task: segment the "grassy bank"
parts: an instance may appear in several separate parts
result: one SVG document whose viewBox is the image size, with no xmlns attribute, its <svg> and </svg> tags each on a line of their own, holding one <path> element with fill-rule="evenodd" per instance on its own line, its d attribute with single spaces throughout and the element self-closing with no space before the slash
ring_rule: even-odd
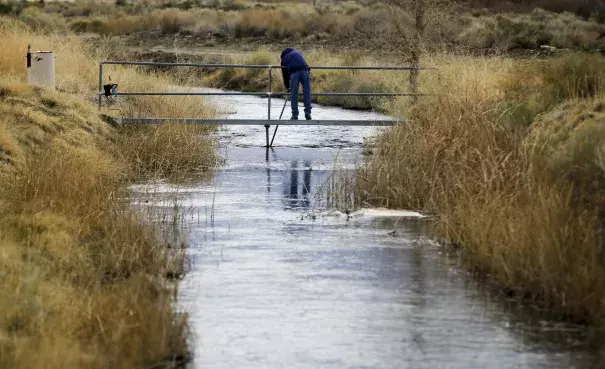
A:
<svg viewBox="0 0 605 369">
<path fill-rule="evenodd" d="M 605 321 L 605 273 L 601 233 L 603 228 L 603 146 L 605 139 L 602 128 L 605 99 L 602 94 L 605 63 L 601 57 L 579 54 L 571 54 L 565 57 L 549 60 L 518 61 L 498 58 L 439 57 L 435 62 L 442 66 L 440 73 L 423 79 L 423 88 L 436 96 L 424 99 L 415 107 L 400 105 L 401 110 L 409 111 L 413 123 L 397 127 L 380 136 L 375 143 L 373 155 L 361 172 L 358 189 L 363 201 L 376 205 L 428 211 L 437 214 L 436 235 L 459 248 L 462 261 L 472 271 L 491 280 L 504 291 L 556 316 L 574 321 L 601 324 Z"/>
<path fill-rule="evenodd" d="M 0 71 L 5 81 L 24 81 L 26 74 L 24 59 L 24 53 L 28 44 L 32 45 L 34 49 L 49 49 L 54 51 L 56 55 L 57 90 L 78 96 L 91 102 L 96 101 L 94 94 L 98 88 L 98 60 L 102 60 L 111 55 L 118 59 L 127 58 L 124 49 L 112 42 L 91 44 L 75 35 L 46 34 L 34 31 L 28 26 L 13 18 L 1 18 L 0 31 L 3 37 L 0 44 L 5 51 L 0 58 Z M 176 158 L 179 152 L 183 152 L 178 159 L 183 164 L 174 164 L 169 168 L 165 163 L 160 166 L 170 172 L 186 171 L 196 167 L 207 167 L 212 142 L 202 137 L 207 136 L 204 128 L 179 125 L 164 127 L 144 127 L 137 129 L 122 129 L 123 135 L 116 136 L 123 150 L 118 155 L 126 155 L 129 165 L 134 166 L 132 171 L 144 176 L 169 174 L 158 167 L 161 158 Z M 196 117 L 212 117 L 217 113 L 214 108 L 198 97 L 145 96 L 120 98 L 120 104 L 109 107 L 105 106 L 102 110 L 104 114 L 124 116 L 149 116 L 169 118 Z M 171 75 L 160 75 L 148 69 L 110 66 L 105 68 L 104 83 L 113 82 L 118 83 L 120 90 L 141 91 L 174 90 L 174 80 L 179 79 L 177 71 Z M 146 146 L 153 143 L 153 148 Z"/>
<path fill-rule="evenodd" d="M 172 308 L 175 285 L 164 278 L 174 269 L 177 251 L 167 248 L 159 225 L 150 222 L 122 199 L 130 196 L 127 186 L 132 180 L 153 175 L 164 176 L 187 171 L 199 171 L 214 165 L 210 140 L 186 127 L 151 128 L 129 132 L 118 131 L 101 120 L 98 110 L 86 96 L 94 97 L 96 72 L 94 51 L 75 36 L 57 36 L 38 34 L 12 19 L 2 19 L 0 46 L 4 51 L 0 59 L 0 110 L 3 119 L 0 123 L 0 252 L 0 368 L 103 368 L 168 367 L 187 358 L 187 319 Z M 37 48 L 52 49 L 58 54 L 57 71 L 57 93 L 25 85 L 24 49 L 29 42 Z M 133 86 L 142 86 L 152 80 L 157 87 L 168 80 L 135 70 L 118 70 Z M 184 117 L 204 104 L 173 106 L 173 113 Z M 127 109 L 159 109 L 153 104 L 132 101 Z M 177 156 L 180 149 L 184 155 L 197 154 L 193 162 Z M 202 113 L 210 117 L 213 111 L 207 106 Z"/>
</svg>

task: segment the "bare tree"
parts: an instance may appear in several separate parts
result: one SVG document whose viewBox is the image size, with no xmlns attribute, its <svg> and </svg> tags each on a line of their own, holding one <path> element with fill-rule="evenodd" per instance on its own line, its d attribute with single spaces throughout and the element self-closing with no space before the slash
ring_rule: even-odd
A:
<svg viewBox="0 0 605 369">
<path fill-rule="evenodd" d="M 410 66 L 417 68 L 421 67 L 421 56 L 425 48 L 426 28 L 432 24 L 436 24 L 442 19 L 455 11 L 455 10 L 462 2 L 455 0 L 380 0 L 388 7 L 390 19 L 394 27 L 397 39 L 396 42 L 398 47 L 407 58 Z M 410 72 L 409 82 L 411 94 L 418 94 L 418 88 L 419 70 L 415 69 Z M 417 97 L 413 97 L 413 102 L 417 102 Z"/>
</svg>

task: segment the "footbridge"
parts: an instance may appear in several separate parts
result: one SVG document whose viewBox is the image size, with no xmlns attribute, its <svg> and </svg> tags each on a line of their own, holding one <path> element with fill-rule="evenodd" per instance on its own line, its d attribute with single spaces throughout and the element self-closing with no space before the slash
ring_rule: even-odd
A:
<svg viewBox="0 0 605 369">
<path fill-rule="evenodd" d="M 149 125 L 176 122 L 187 124 L 218 125 L 257 125 L 265 127 L 266 135 L 266 148 L 272 147 L 279 125 L 350 126 L 392 126 L 406 122 L 401 120 L 288 120 L 282 119 L 288 100 L 289 92 L 273 92 L 273 73 L 276 69 L 281 74 L 281 66 L 271 65 L 225 64 L 145 62 L 135 61 L 116 61 L 109 60 L 99 62 L 99 81 L 98 104 L 100 110 L 103 105 L 103 98 L 114 99 L 120 96 L 254 96 L 267 98 L 267 119 L 230 119 L 226 118 L 214 119 L 189 118 L 137 117 L 121 117 L 117 119 L 118 124 L 129 125 Z M 237 68 L 266 70 L 268 74 L 267 90 L 263 92 L 209 91 L 187 92 L 118 91 L 118 85 L 114 83 L 104 84 L 104 67 L 110 65 L 161 68 L 193 67 L 197 68 L 214 69 Z M 418 93 L 382 92 L 312 92 L 312 96 L 339 97 L 392 97 L 407 96 L 416 97 L 427 95 Z M 310 70 L 344 70 L 407 71 L 433 69 L 429 68 L 406 66 L 312 66 Z M 271 112 L 271 98 L 287 97 L 278 119 L 272 119 Z M 272 125 L 276 126 L 271 139 L 270 137 L 270 129 Z"/>
</svg>

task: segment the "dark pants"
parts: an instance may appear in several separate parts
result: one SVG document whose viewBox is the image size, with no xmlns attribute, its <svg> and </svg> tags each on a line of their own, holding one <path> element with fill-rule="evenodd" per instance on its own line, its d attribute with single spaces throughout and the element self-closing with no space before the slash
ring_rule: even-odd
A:
<svg viewBox="0 0 605 369">
<path fill-rule="evenodd" d="M 311 106 L 311 95 L 310 76 L 308 70 L 304 70 L 295 72 L 290 75 L 291 96 L 291 100 L 292 118 L 298 118 L 299 112 L 298 108 L 298 104 L 299 84 L 302 84 L 303 90 L 305 111 L 305 116 L 310 116 L 312 107 Z"/>
</svg>

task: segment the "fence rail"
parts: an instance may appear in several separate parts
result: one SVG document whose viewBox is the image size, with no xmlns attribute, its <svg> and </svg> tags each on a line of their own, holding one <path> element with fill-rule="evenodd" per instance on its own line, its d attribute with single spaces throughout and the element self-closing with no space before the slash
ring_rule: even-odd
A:
<svg viewBox="0 0 605 369">
<path fill-rule="evenodd" d="M 117 92 L 115 96 L 246 96 L 269 97 L 269 96 L 276 97 L 290 95 L 286 92 Z M 408 96 L 428 96 L 424 94 L 396 93 L 362 93 L 360 92 L 346 93 L 326 92 L 324 93 L 312 93 L 312 96 L 332 96 L 343 97 L 348 96 L 371 97 L 385 97 Z"/>
<path fill-rule="evenodd" d="M 179 121 L 190 124 L 209 124 L 213 125 L 226 124 L 264 125 L 266 131 L 267 143 L 266 147 L 271 147 L 273 142 L 269 140 L 269 129 L 272 122 L 277 123 L 273 137 L 274 139 L 279 125 L 323 125 L 388 126 L 404 122 L 392 120 L 345 121 L 323 120 L 295 121 L 271 120 L 271 98 L 287 96 L 287 92 L 273 92 L 273 70 L 282 70 L 281 66 L 273 65 L 221 64 L 191 63 L 143 62 L 127 61 L 115 61 L 107 60 L 99 62 L 99 82 L 98 105 L 101 110 L 103 96 L 108 96 L 103 87 L 103 65 L 141 66 L 158 67 L 189 67 L 215 69 L 237 68 L 254 69 L 263 69 L 268 71 L 268 84 L 266 92 L 217 92 L 213 91 L 195 92 L 149 92 L 141 91 L 119 92 L 113 89 L 112 96 L 253 96 L 264 97 L 268 98 L 267 119 L 246 120 L 228 119 L 221 120 L 190 118 L 173 119 L 148 117 L 128 117 L 120 119 L 123 124 L 158 124 L 169 121 Z M 365 70 L 388 71 L 410 71 L 433 70 L 437 68 L 405 66 L 311 66 L 310 70 Z M 312 96 L 335 97 L 389 97 L 410 96 L 419 97 L 428 95 L 419 93 L 375 92 L 321 92 L 312 94 Z"/>
</svg>

